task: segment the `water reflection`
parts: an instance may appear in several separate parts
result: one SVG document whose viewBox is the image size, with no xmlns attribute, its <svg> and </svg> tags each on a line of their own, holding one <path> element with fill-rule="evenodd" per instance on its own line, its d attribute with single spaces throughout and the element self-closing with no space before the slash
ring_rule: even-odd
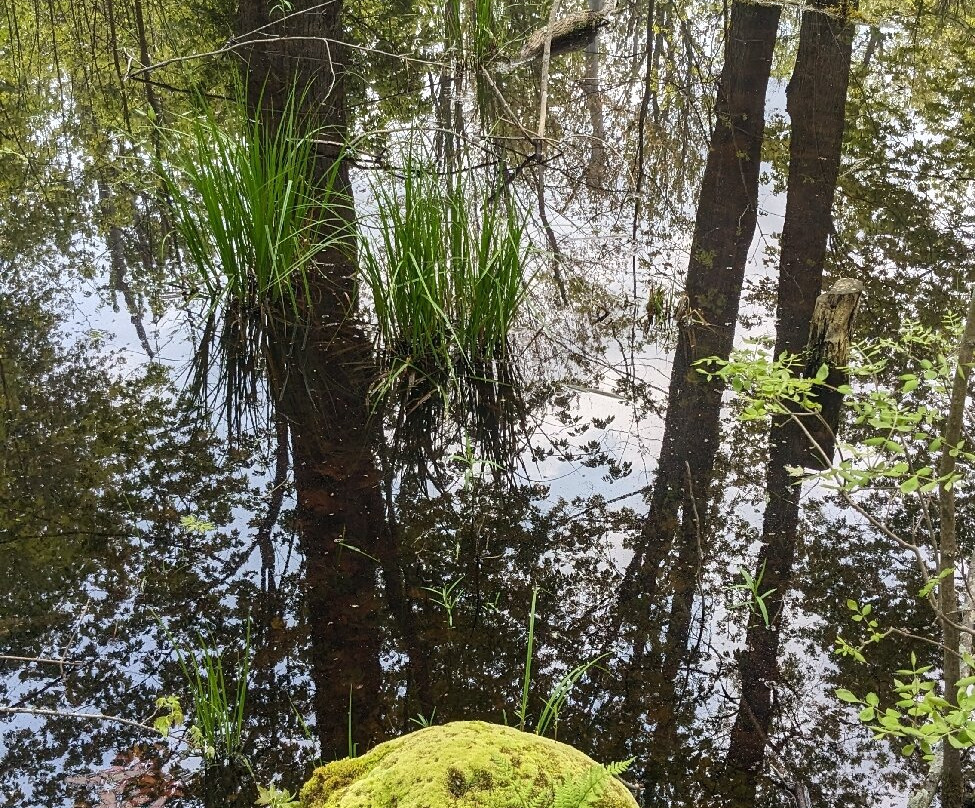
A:
<svg viewBox="0 0 975 808">
<path fill-rule="evenodd" d="M 579 683 L 558 719 L 558 736 L 603 761 L 638 758 L 630 774 L 646 805 L 714 805 L 739 699 L 739 664 L 748 607 L 730 586 L 755 551 L 766 445 L 760 431 L 739 425 L 712 426 L 691 476 L 678 461 L 657 466 L 657 490 L 649 488 L 665 396 L 652 382 L 651 368 L 667 365 L 667 335 L 638 333 L 646 283 L 679 290 L 673 267 L 685 264 L 689 213 L 704 158 L 720 9 L 658 3 L 623 7 L 595 43 L 552 63 L 550 147 L 543 186 L 531 163 L 537 106 L 535 66 L 473 76 L 455 52 L 443 60 L 443 36 L 428 8 L 406 4 L 373 19 L 364 7 L 349 24 L 363 48 L 350 55 L 350 129 L 364 130 L 362 170 L 383 166 L 399 125 L 435 121 L 434 154 L 454 166 L 476 146 L 531 208 L 531 237 L 546 250 L 517 368 L 492 361 L 466 368 L 464 385 L 450 394 L 419 373 L 377 403 L 379 372 L 370 332 L 352 317 L 354 260 L 341 255 L 343 285 L 318 288 L 305 318 L 269 317 L 255 340 L 250 312 L 226 309 L 174 339 L 198 346 L 196 386 L 184 391 L 159 319 L 183 322 L 182 301 L 164 310 L 180 262 L 159 257 L 167 228 L 137 148 L 138 116 L 106 148 L 105 121 L 117 127 L 145 95 L 101 65 L 88 83 L 83 47 L 61 53 L 75 85 L 58 87 L 53 65 L 2 78 L 0 365 L 2 386 L 0 496 L 0 626 L 4 652 L 36 661 L 6 659 L 0 703 L 10 708 L 94 713 L 151 723 L 157 696 L 188 691 L 173 648 L 194 648 L 201 628 L 234 667 L 245 653 L 252 659 L 243 748 L 253 770 L 202 764 L 180 733 L 170 741 L 112 721 L 20 714 L 3 722 L 0 780 L 8 805 L 92 804 L 112 776 L 122 792 L 187 804 L 251 804 L 256 781 L 297 788 L 315 760 L 341 757 L 429 721 L 475 718 L 518 723 L 532 592 L 539 587 L 527 726 L 566 670 L 608 653 Z M 788 600 L 765 768 L 753 805 L 792 805 L 808 791 L 813 804 L 872 805 L 922 771 L 871 740 L 831 695 L 836 685 L 881 692 L 910 653 L 935 661 L 925 643 L 894 635 L 865 666 L 829 655 L 839 630 L 850 627 L 846 599 L 868 600 L 910 634 L 923 637 L 931 622 L 912 596 L 921 585 L 901 554 L 843 517 L 829 499 L 803 501 L 796 594 Z M 884 332 L 905 310 L 935 320 L 953 301 L 970 244 L 964 131 L 937 110 L 966 108 L 967 58 L 932 66 L 951 103 L 931 89 L 909 103 L 877 77 L 914 75 L 906 37 L 874 28 L 866 39 L 846 147 L 858 170 L 843 172 L 829 270 L 873 270 L 865 330 Z M 118 294 L 132 328 L 133 351 L 157 362 L 116 362 L 106 336 L 84 330 L 112 319 L 95 300 Z M 936 203 L 918 183 L 912 121 L 919 115 L 944 135 L 923 154 L 925 178 L 941 177 Z M 517 3 L 508 23 L 527 33 L 541 25 L 546 10 Z M 767 137 L 764 170 L 781 180 L 785 154 Z M 210 65 L 187 80 L 218 90 L 228 71 Z M 698 408 L 686 407 L 680 450 L 696 437 Z M 165 116 L 195 102 L 157 92 Z M 411 63 L 368 50 L 377 46 L 423 56 Z M 180 22 L 202 39 L 214 19 Z M 890 513 L 891 523 L 910 527 L 918 513 Z M 647 528 L 648 507 L 664 520 Z"/>
</svg>

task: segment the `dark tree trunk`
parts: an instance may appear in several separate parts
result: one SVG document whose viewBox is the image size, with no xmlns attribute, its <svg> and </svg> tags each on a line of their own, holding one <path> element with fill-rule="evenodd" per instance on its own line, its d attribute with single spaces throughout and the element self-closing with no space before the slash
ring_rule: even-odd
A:
<svg viewBox="0 0 975 808">
<path fill-rule="evenodd" d="M 305 611 L 309 625 L 318 734 L 324 761 L 349 755 L 349 722 L 353 742 L 364 748 L 381 737 L 379 600 L 376 585 L 380 563 L 389 553 L 389 539 L 375 450 L 380 431 L 368 408 L 368 392 L 375 375 L 371 345 L 358 324 L 355 244 L 348 226 L 354 219 L 353 201 L 345 162 L 338 169 L 330 200 L 341 200 L 320 212 L 319 234 L 336 242 L 317 257 L 309 272 L 309 295 L 299 294 L 299 312 L 283 312 L 270 324 L 266 351 L 277 412 L 288 421 L 297 500 L 298 529 L 306 562 Z M 241 0 L 238 9 L 238 40 L 280 38 L 271 43 L 259 42 L 244 49 L 248 103 L 252 114 L 273 125 L 287 108 L 291 92 L 302 124 L 318 132 L 317 177 L 325 177 L 340 157 L 347 130 L 345 104 L 345 49 L 342 45 L 342 0 L 321 5 L 315 0 L 295 1 L 284 20 L 272 23 L 263 0 Z"/>
<path fill-rule="evenodd" d="M 734 3 L 715 113 L 716 119 L 700 195 L 679 338 L 672 371 L 663 443 L 650 503 L 650 513 L 642 531 L 633 570 L 638 572 L 638 591 L 651 603 L 656 595 L 657 573 L 678 534 L 696 543 L 697 537 L 692 504 L 704 515 L 719 436 L 719 420 L 722 386 L 698 373 L 693 363 L 710 356 L 728 357 L 731 349 L 748 252 L 756 224 L 759 168 L 764 126 L 765 97 L 780 10 L 776 6 Z"/>
<path fill-rule="evenodd" d="M 779 7 L 735 2 L 732 9 L 715 109 L 715 122 L 700 195 L 678 341 L 669 389 L 669 403 L 660 458 L 651 495 L 650 512 L 642 530 L 620 601 L 620 615 L 639 624 L 657 601 L 661 569 L 676 540 L 679 545 L 678 562 L 671 570 L 676 589 L 666 646 L 672 653 L 662 667 L 673 670 L 675 654 L 682 659 L 686 646 L 691 602 L 707 534 L 704 524 L 715 455 L 718 448 L 722 387 L 717 380 L 708 381 L 693 365 L 701 358 L 730 355 L 748 252 L 756 226 L 759 171 L 765 120 L 765 99 L 780 11 Z M 669 758 L 675 750 L 671 749 L 672 707 L 668 708 L 657 723 L 660 755 Z M 666 694 L 631 693 L 631 698 L 652 699 L 659 705 L 674 701 L 673 680 L 661 680 Z M 648 679 L 639 640 L 634 647 L 635 691 Z"/>
<path fill-rule="evenodd" d="M 821 286 L 828 238 L 832 230 L 831 212 L 840 162 L 845 121 L 845 104 L 850 71 L 853 26 L 842 17 L 810 10 L 803 13 L 797 62 L 787 92 L 791 127 L 790 160 L 786 215 L 782 236 L 777 311 L 776 357 L 783 351 L 800 354 L 806 346 L 811 318 Z M 747 647 L 741 659 L 742 694 L 726 761 L 725 793 L 730 805 L 752 805 L 764 758 L 772 714 L 774 689 L 779 677 L 777 662 L 783 601 L 791 585 L 797 538 L 800 485 L 785 469 L 799 461 L 794 422 L 778 420 L 772 427 L 767 483 L 768 503 L 763 521 L 763 546 L 758 561 L 762 592 L 773 590 L 765 601 L 770 620 L 769 626 L 757 612 L 750 615 Z"/>
</svg>

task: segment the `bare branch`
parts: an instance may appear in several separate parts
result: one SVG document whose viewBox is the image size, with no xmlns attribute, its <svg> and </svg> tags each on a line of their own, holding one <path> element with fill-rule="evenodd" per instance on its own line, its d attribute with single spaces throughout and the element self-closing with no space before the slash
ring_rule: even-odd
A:
<svg viewBox="0 0 975 808">
<path fill-rule="evenodd" d="M 0 706 L 0 713 L 13 714 L 21 714 L 89 720 L 95 720 L 126 725 L 154 734 L 158 734 L 158 730 L 151 726 L 134 720 L 97 713 L 66 712 L 52 709 Z"/>
</svg>

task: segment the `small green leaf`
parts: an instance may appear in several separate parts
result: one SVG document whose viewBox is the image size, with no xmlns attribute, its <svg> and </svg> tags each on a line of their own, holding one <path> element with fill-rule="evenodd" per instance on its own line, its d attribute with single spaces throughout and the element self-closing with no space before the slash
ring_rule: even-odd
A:
<svg viewBox="0 0 975 808">
<path fill-rule="evenodd" d="M 912 476 L 900 484 L 899 488 L 902 493 L 907 494 L 912 493 L 919 488 L 920 482 L 917 476 Z"/>
<path fill-rule="evenodd" d="M 214 522 L 203 520 L 193 514 L 185 515 L 180 518 L 180 523 L 183 528 L 191 533 L 203 535 L 216 529 Z"/>
<path fill-rule="evenodd" d="M 258 798 L 256 804 L 258 806 L 268 806 L 268 808 L 297 808 L 301 804 L 291 793 L 286 790 L 278 788 L 272 784 L 265 788 L 258 784 Z"/>
<path fill-rule="evenodd" d="M 861 700 L 850 691 L 846 689 L 840 688 L 835 691 L 836 697 L 842 701 L 848 703 L 861 703 Z"/>
</svg>

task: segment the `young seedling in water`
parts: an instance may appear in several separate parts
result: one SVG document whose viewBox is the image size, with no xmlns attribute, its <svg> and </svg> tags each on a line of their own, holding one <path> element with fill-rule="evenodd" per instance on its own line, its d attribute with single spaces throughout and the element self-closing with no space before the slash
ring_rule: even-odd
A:
<svg viewBox="0 0 975 808">
<path fill-rule="evenodd" d="M 740 584 L 729 585 L 728 589 L 745 591 L 750 594 L 750 599 L 731 608 L 747 607 L 754 614 L 760 614 L 766 627 L 770 627 L 770 618 L 765 599 L 774 592 L 776 588 L 772 588 L 760 593 L 761 584 L 765 570 L 765 562 L 763 562 L 758 572 L 757 576 L 753 577 L 744 567 L 739 570 L 739 574 L 744 582 Z"/>
<path fill-rule="evenodd" d="M 448 585 L 444 585 L 439 590 L 431 587 L 424 587 L 422 588 L 434 595 L 433 602 L 441 606 L 446 610 L 448 619 L 448 627 L 453 628 L 453 612 L 459 600 L 459 596 L 454 596 L 454 591 L 464 577 L 462 574 L 456 581 Z"/>
</svg>

